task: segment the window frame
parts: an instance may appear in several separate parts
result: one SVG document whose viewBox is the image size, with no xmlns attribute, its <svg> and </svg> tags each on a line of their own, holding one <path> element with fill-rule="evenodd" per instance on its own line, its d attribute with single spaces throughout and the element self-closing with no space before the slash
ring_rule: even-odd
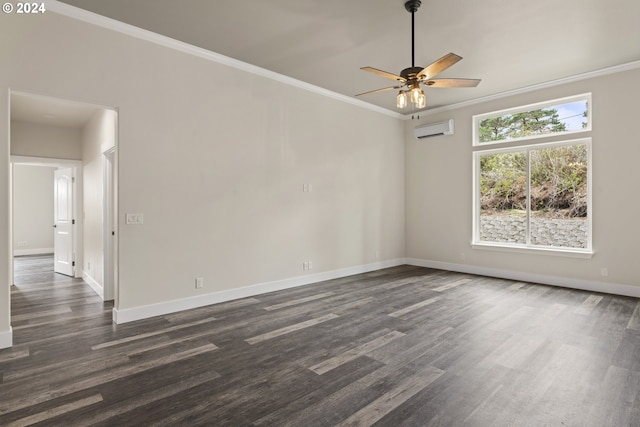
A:
<svg viewBox="0 0 640 427">
<path fill-rule="evenodd" d="M 591 93 L 580 94 L 536 103 L 475 115 L 472 118 L 472 135 L 473 147 L 482 147 L 493 146 L 499 144 L 507 144 L 546 138 L 569 135 L 579 133 L 588 132 L 592 130 L 592 100 Z M 479 142 L 480 133 L 480 121 L 490 118 L 500 117 L 509 114 L 513 114 L 566 104 L 572 102 L 580 101 L 585 100 L 587 104 L 587 127 L 577 130 L 549 133 L 496 141 Z"/>
<path fill-rule="evenodd" d="M 534 253 L 584 258 L 591 258 L 593 254 L 592 237 L 592 137 L 585 137 L 560 141 L 548 142 L 530 142 L 526 144 L 512 145 L 508 147 L 495 147 L 475 150 L 472 155 L 473 167 L 473 174 L 472 238 L 471 247 L 478 249 L 487 249 L 500 251 Z M 530 243 L 530 215 L 530 175 L 531 161 L 529 151 L 573 145 L 585 145 L 587 152 L 587 237 L 587 244 L 585 248 L 578 248 L 534 245 Z M 526 176 L 527 180 L 527 206 L 526 219 L 527 235 L 525 244 L 509 242 L 489 242 L 480 240 L 480 218 L 481 214 L 480 191 L 480 158 L 484 155 L 500 154 L 508 152 L 525 152 L 527 160 Z"/>
</svg>

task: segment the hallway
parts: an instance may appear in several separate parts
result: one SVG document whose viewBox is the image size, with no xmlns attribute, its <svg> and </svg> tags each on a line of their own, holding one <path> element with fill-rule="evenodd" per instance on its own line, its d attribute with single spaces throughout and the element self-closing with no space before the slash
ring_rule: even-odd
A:
<svg viewBox="0 0 640 427">
<path fill-rule="evenodd" d="M 14 285 L 11 290 L 12 305 L 11 309 L 14 338 L 14 351 L 19 345 L 32 344 L 30 340 L 37 340 L 41 337 L 53 337 L 65 331 L 79 333 L 88 325 L 95 326 L 96 319 L 107 324 L 111 324 L 111 314 L 112 302 L 104 303 L 98 295 L 81 279 L 66 276 L 53 272 L 53 255 L 14 257 Z M 96 316 L 101 311 L 102 315 Z"/>
</svg>

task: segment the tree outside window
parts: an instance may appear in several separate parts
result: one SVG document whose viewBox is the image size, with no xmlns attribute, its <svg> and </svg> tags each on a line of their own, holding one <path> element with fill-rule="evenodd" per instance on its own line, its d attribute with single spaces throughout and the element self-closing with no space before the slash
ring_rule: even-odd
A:
<svg viewBox="0 0 640 427">
<path fill-rule="evenodd" d="M 520 144 L 509 148 L 478 149 L 474 153 L 476 171 L 474 196 L 476 209 L 476 217 L 474 223 L 474 242 L 512 246 L 534 247 L 574 250 L 590 250 L 590 214 L 589 210 L 590 186 L 590 138 L 550 143 L 542 139 L 548 135 L 588 128 L 588 99 L 581 99 L 554 105 L 545 105 L 539 108 L 499 114 L 480 119 L 474 118 L 479 142 L 511 141 L 527 137 L 527 145 Z"/>
</svg>

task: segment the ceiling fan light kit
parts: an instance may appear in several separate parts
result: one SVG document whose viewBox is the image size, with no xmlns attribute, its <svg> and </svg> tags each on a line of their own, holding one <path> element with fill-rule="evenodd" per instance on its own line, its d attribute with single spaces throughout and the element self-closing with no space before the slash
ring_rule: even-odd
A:
<svg viewBox="0 0 640 427">
<path fill-rule="evenodd" d="M 391 90 L 400 89 L 396 98 L 396 107 L 402 109 L 408 107 L 408 100 L 418 110 L 426 108 L 426 96 L 420 85 L 422 84 L 428 87 L 441 88 L 470 87 L 475 87 L 480 83 L 480 79 L 456 79 L 452 78 L 442 79 L 434 79 L 435 76 L 456 63 L 463 58 L 451 52 L 424 68 L 415 66 L 415 44 L 414 15 L 421 5 L 421 0 L 407 0 L 404 7 L 411 15 L 412 66 L 404 69 L 397 75 L 371 67 L 361 67 L 362 70 L 397 81 L 400 85 L 375 90 L 355 95 L 360 96 Z"/>
</svg>

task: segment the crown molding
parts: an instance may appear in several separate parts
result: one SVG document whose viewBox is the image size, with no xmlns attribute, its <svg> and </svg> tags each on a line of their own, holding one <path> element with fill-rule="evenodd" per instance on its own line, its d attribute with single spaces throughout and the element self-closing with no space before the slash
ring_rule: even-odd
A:
<svg viewBox="0 0 640 427">
<path fill-rule="evenodd" d="M 539 90 L 589 79 L 623 72 L 640 68 L 640 60 L 609 67 L 572 76 L 524 87 L 470 100 L 413 113 L 413 115 L 419 115 L 426 116 L 439 113 L 479 104 L 512 96 Z M 412 114 L 403 115 L 404 120 L 410 119 Z"/>
<path fill-rule="evenodd" d="M 403 120 L 408 120 L 415 116 L 426 116 L 457 109 L 534 91 L 566 84 L 592 78 L 603 76 L 640 68 L 640 61 L 636 61 L 546 82 L 457 103 L 410 113 L 404 114 L 368 103 L 364 101 L 348 96 L 296 79 L 202 48 L 128 24 L 55 0 L 45 0 L 45 6 L 48 11 L 114 31 L 142 40 L 156 44 L 246 72 L 273 80 L 339 101 L 395 118 Z"/>
<path fill-rule="evenodd" d="M 231 67 L 256 75 L 273 80 L 317 94 L 395 118 L 402 119 L 403 115 L 397 112 L 384 108 L 317 86 L 244 62 L 165 36 L 128 24 L 55 0 L 45 0 L 45 5 L 47 12 L 51 12 L 114 31 L 136 38 L 204 59 Z"/>
</svg>

